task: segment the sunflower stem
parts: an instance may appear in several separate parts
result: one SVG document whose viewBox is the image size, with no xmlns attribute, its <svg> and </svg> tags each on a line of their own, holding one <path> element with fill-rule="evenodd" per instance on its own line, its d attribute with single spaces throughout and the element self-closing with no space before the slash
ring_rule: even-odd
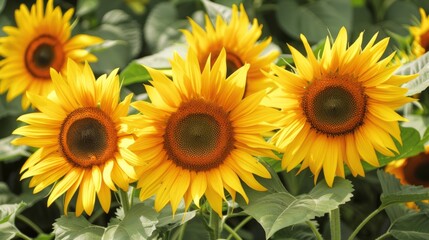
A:
<svg viewBox="0 0 429 240">
<path fill-rule="evenodd" d="M 332 210 L 331 211 L 329 217 L 330 215 L 330 221 L 331 239 L 334 240 L 341 240 L 341 238 L 340 213 L 340 212 L 338 207 Z"/>
<path fill-rule="evenodd" d="M 242 239 L 237 233 L 234 228 L 233 230 L 229 225 L 225 224 L 224 223 L 224 228 L 230 233 L 229 237 L 226 239 L 231 239 L 231 237 L 233 237 L 237 240 L 242 240 Z"/>
<path fill-rule="evenodd" d="M 236 235 L 238 231 L 247 223 L 254 218 L 251 216 L 247 216 L 244 220 L 239 223 L 233 230 Z M 231 239 L 234 235 L 234 237 L 236 236 L 231 233 L 228 237 L 227 240 Z"/>
<path fill-rule="evenodd" d="M 306 221 L 306 223 L 310 228 L 315 236 L 317 240 L 323 240 L 323 237 L 322 236 L 316 227 L 313 223 L 313 222 L 310 221 Z"/>
<path fill-rule="evenodd" d="M 43 230 L 30 219 L 22 215 L 17 215 L 16 218 L 28 225 L 30 227 L 39 234 L 43 234 L 44 233 Z"/>
<path fill-rule="evenodd" d="M 211 208 L 210 213 L 210 215 L 209 226 L 211 230 L 210 233 L 210 239 L 215 240 L 219 238 L 220 234 L 220 220 L 221 220 L 218 214 Z"/>
<path fill-rule="evenodd" d="M 381 206 L 378 208 L 365 218 L 356 228 L 352 233 L 348 239 L 348 240 L 352 240 L 355 239 L 355 238 L 358 233 L 373 217 L 379 213 L 384 210 L 385 206 Z"/>
<path fill-rule="evenodd" d="M 131 206 L 130 203 L 128 195 L 128 192 L 126 191 L 121 190 L 123 189 L 119 189 L 119 198 L 124 211 L 125 215 L 127 214 Z"/>
<path fill-rule="evenodd" d="M 21 238 L 25 240 L 31 240 L 33 239 L 24 234 L 20 232 L 17 232 L 16 235 L 16 237 Z"/>
</svg>

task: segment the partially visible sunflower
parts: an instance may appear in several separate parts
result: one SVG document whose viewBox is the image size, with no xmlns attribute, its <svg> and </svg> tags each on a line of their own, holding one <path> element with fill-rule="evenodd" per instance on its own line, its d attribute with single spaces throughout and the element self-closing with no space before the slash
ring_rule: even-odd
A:
<svg viewBox="0 0 429 240">
<path fill-rule="evenodd" d="M 183 197 L 187 209 L 193 201 L 198 207 L 201 198 L 205 196 L 214 211 L 222 215 L 222 200 L 226 200 L 224 189 L 228 191 L 234 200 L 237 192 L 248 202 L 248 198 L 242 186 L 242 181 L 255 190 L 263 191 L 267 190 L 255 179 L 254 175 L 270 178 L 270 172 L 253 156 L 268 156 L 276 158 L 272 150 L 273 146 L 265 141 L 261 134 L 273 130 L 273 123 L 280 115 L 279 111 L 259 105 L 265 94 L 264 90 L 243 98 L 248 64 L 240 68 L 226 79 L 226 53 L 223 49 L 214 63 L 209 59 L 201 72 L 196 54 L 190 49 L 186 61 L 176 54 L 171 62 L 172 66 L 172 81 L 158 70 L 147 68 L 152 78 L 152 86 L 145 86 L 152 103 L 140 101 L 131 104 L 143 114 L 129 116 L 127 122 L 138 137 L 135 143 L 128 148 L 135 154 L 148 161 L 148 165 L 139 169 L 140 178 L 137 185 L 140 190 L 140 199 L 144 200 L 156 194 L 155 209 L 159 211 L 170 202 L 174 213 Z"/>
<path fill-rule="evenodd" d="M 27 95 L 30 101 L 40 112 L 22 115 L 17 119 L 29 124 L 16 129 L 13 133 L 24 136 L 14 140 L 13 144 L 30 146 L 40 148 L 31 155 L 21 169 L 22 175 L 21 179 L 30 178 L 30 187 L 34 187 L 34 193 L 39 192 L 50 185 L 55 183 L 49 195 L 48 205 L 52 204 L 60 195 L 65 194 L 64 205 L 65 214 L 70 201 L 77 190 L 76 215 L 80 215 L 84 210 L 89 216 L 93 211 L 96 195 L 104 211 L 109 211 L 111 200 L 111 190 L 116 191 L 116 185 L 126 192 L 130 180 L 135 180 L 137 176 L 133 167 L 141 164 L 136 156 L 126 148 L 134 142 L 134 138 L 125 132 L 126 125 L 119 119 L 127 115 L 132 95 L 128 95 L 125 100 L 119 103 L 120 87 L 116 69 L 109 76 L 103 75 L 96 80 L 89 65 L 85 64 L 83 68 L 70 59 L 67 64 L 67 77 L 59 75 L 55 70 L 51 70 L 52 80 L 55 93 L 54 97 L 39 96 L 28 91 Z"/>
<path fill-rule="evenodd" d="M 257 42 L 262 33 L 262 25 L 259 25 L 257 19 L 253 19 L 252 25 L 242 4 L 240 4 L 240 14 L 236 5 L 232 5 L 232 14 L 229 24 L 218 15 L 216 19 L 216 27 L 213 26 L 208 16 L 205 17 L 206 24 L 205 30 L 190 18 L 192 33 L 187 30 L 182 30 L 191 49 L 196 52 L 201 69 L 205 65 L 209 56 L 211 56 L 211 63 L 214 63 L 223 48 L 226 50 L 227 68 L 227 74 L 229 75 L 246 63 L 250 64 L 249 70 L 247 76 L 247 83 L 245 93 L 246 96 L 255 92 L 276 86 L 260 70 L 269 71 L 269 66 L 281 54 L 277 51 L 271 51 L 265 54 L 263 52 L 271 42 L 271 36 L 261 42 Z"/>
<path fill-rule="evenodd" d="M 418 57 L 429 51 L 429 15 L 427 15 L 424 9 L 420 8 L 419 10 L 421 15 L 420 26 L 413 26 L 409 27 L 409 30 L 413 37 L 412 48 L 412 54 L 416 57 Z"/>
<path fill-rule="evenodd" d="M 4 59 L 0 60 L 0 94 L 8 91 L 6 100 L 10 101 L 22 93 L 22 109 L 27 109 L 30 105 L 24 91 L 29 91 L 36 94 L 47 95 L 53 88 L 50 76 L 50 67 L 65 74 L 66 59 L 70 58 L 77 62 L 90 61 L 95 61 L 96 57 L 88 52 L 85 48 L 92 45 L 102 42 L 101 38 L 82 34 L 77 35 L 71 38 L 71 31 L 70 20 L 73 14 L 73 9 L 70 9 L 63 15 L 60 7 L 53 8 L 53 0 L 49 0 L 44 10 L 43 0 L 38 0 L 29 10 L 25 4 L 21 4 L 20 9 L 15 11 L 16 27 L 6 26 L 2 30 L 8 35 L 0 38 L 0 54 Z"/>
<path fill-rule="evenodd" d="M 361 48 L 363 36 L 362 32 L 352 45 L 348 46 L 346 29 L 342 28 L 332 46 L 327 38 L 321 57 L 317 59 L 303 34 L 301 38 L 307 53 L 307 58 L 291 46 L 290 48 L 296 68 L 294 73 L 274 65 L 272 67 L 273 74 L 268 74 L 280 87 L 269 95 L 264 104 L 282 109 L 284 116 L 281 130 L 276 133 L 272 140 L 284 153 L 281 166 L 289 171 L 302 163 L 301 170 L 309 167 L 315 176 L 315 182 L 322 168 L 328 185 L 332 186 L 335 176 L 344 177 L 344 162 L 348 166 L 354 176 L 365 174 L 361 163 L 361 159 L 374 166 L 379 166 L 376 152 L 389 156 L 398 151 L 392 137 L 401 142 L 400 130 L 397 122 L 406 120 L 393 110 L 413 100 L 405 96 L 407 90 L 399 86 L 412 79 L 416 76 L 398 76 L 392 75 L 399 66 L 389 64 L 394 54 L 380 60 L 388 43 L 388 39 L 384 39 L 375 44 L 377 35 L 373 36 L 365 48 Z"/>
<path fill-rule="evenodd" d="M 392 174 L 400 180 L 401 184 L 406 185 L 421 185 L 428 189 L 429 185 L 429 173 L 428 175 L 429 167 L 429 146 L 425 146 L 425 151 L 415 156 L 391 162 L 385 167 L 385 171 Z M 407 205 L 410 208 L 418 208 L 414 202 L 408 202 Z"/>
</svg>

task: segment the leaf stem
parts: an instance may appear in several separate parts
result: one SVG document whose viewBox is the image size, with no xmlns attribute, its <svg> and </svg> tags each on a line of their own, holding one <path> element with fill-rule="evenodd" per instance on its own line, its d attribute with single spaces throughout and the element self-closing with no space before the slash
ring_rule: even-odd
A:
<svg viewBox="0 0 429 240">
<path fill-rule="evenodd" d="M 254 218 L 252 216 L 248 216 L 242 221 L 233 229 L 234 234 L 233 235 L 233 233 L 230 232 L 230 234 L 227 239 L 228 240 L 229 240 L 233 237 L 236 237 L 234 238 L 239 239 L 234 235 L 235 234 L 239 235 L 237 234 L 238 230 L 239 230 L 247 223 Z M 240 240 L 242 238 L 238 236 Z M 226 226 L 230 227 L 229 226 L 225 224 L 225 226 Z"/>
<path fill-rule="evenodd" d="M 16 235 L 16 237 L 21 238 L 25 240 L 31 240 L 33 239 L 24 234 L 20 232 L 17 232 Z"/>
<path fill-rule="evenodd" d="M 43 234 L 44 233 L 43 230 L 30 219 L 26 217 L 23 215 L 20 214 L 16 216 L 16 218 L 23 222 L 33 229 L 34 230 L 39 234 Z"/>
<path fill-rule="evenodd" d="M 131 206 L 130 205 L 129 197 L 128 196 L 128 192 L 121 189 L 119 189 L 119 196 L 120 202 L 123 208 L 125 215 L 127 214 Z"/>
<path fill-rule="evenodd" d="M 323 240 L 323 237 L 322 236 L 316 227 L 313 223 L 314 222 L 308 221 L 306 221 L 306 223 L 310 228 L 314 234 L 317 240 Z"/>
<path fill-rule="evenodd" d="M 338 207 L 330 211 L 330 221 L 331 239 L 334 240 L 341 240 L 341 233 L 340 212 Z"/>
<path fill-rule="evenodd" d="M 221 220 L 217 213 L 211 208 L 210 209 L 210 213 L 209 226 L 211 230 L 210 233 L 210 239 L 215 240 L 216 240 L 219 238 L 220 234 L 220 220 Z"/>
<path fill-rule="evenodd" d="M 228 225 L 226 224 L 224 224 L 225 229 L 230 233 L 229 237 L 228 238 L 229 240 L 232 236 L 233 237 L 237 240 L 242 240 L 242 239 L 237 233 L 237 232 Z"/>
<path fill-rule="evenodd" d="M 375 210 L 362 221 L 352 233 L 348 239 L 349 240 L 353 240 L 361 229 L 376 215 L 382 211 L 384 210 L 385 206 L 381 206 Z"/>
<path fill-rule="evenodd" d="M 184 223 L 180 226 L 178 240 L 183 240 L 184 234 L 185 236 L 185 231 L 187 223 L 186 221 L 185 223 Z"/>
<path fill-rule="evenodd" d="M 377 240 L 381 240 L 385 239 L 390 236 L 391 236 L 391 233 L 389 232 L 387 232 L 377 238 L 375 239 Z"/>
</svg>

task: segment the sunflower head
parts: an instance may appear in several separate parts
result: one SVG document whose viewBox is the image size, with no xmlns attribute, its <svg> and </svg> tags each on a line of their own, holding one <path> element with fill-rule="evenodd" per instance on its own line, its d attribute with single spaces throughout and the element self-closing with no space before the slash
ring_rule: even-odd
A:
<svg viewBox="0 0 429 240">
<path fill-rule="evenodd" d="M 360 160 L 365 161 L 374 166 L 379 166 L 376 152 L 390 156 L 396 153 L 397 149 L 392 137 L 401 142 L 398 121 L 406 120 L 394 111 L 398 107 L 413 100 L 405 96 L 407 90 L 399 86 L 416 76 L 398 76 L 392 75 L 399 65 L 390 65 L 393 54 L 381 60 L 388 43 L 388 38 L 375 43 L 377 35 L 373 36 L 367 45 L 362 49 L 363 32 L 355 42 L 348 46 L 346 29 L 342 28 L 333 44 L 327 39 L 324 46 L 323 52 L 318 59 L 314 54 L 305 37 L 301 36 L 307 54 L 307 58 L 290 46 L 295 65 L 294 72 L 272 65 L 272 74 L 266 74 L 279 84 L 279 88 L 273 91 L 263 103 L 281 109 L 284 114 L 284 118 L 278 131 L 272 140 L 284 153 L 282 164 L 288 171 L 301 164 L 301 170 L 308 167 L 315 175 L 315 182 L 322 168 L 327 184 L 331 186 L 335 176 L 344 177 L 344 163 L 348 166 L 354 176 L 365 174 Z"/>
<path fill-rule="evenodd" d="M 385 167 L 385 171 L 392 174 L 400 180 L 401 184 L 406 185 L 421 185 L 426 188 L 429 187 L 429 177 L 428 173 L 429 169 L 429 146 L 425 146 L 425 151 L 415 156 L 391 162 Z M 408 202 L 406 205 L 410 208 L 417 209 L 417 205 L 413 202 Z"/>
<path fill-rule="evenodd" d="M 418 57 L 429 51 L 429 16 L 428 16 L 423 8 L 419 9 L 421 17 L 420 24 L 419 26 L 410 26 L 409 30 L 413 38 L 412 47 L 412 53 L 417 57 Z"/>
<path fill-rule="evenodd" d="M 268 53 L 264 53 L 271 41 L 271 37 L 258 42 L 258 40 L 262 34 L 262 25 L 259 25 L 256 18 L 251 24 L 243 5 L 244 4 L 240 4 L 240 13 L 237 6 L 233 4 L 231 19 L 228 24 L 221 16 L 217 15 L 215 26 L 213 26 L 208 16 L 205 17 L 206 25 L 204 29 L 191 19 L 192 32 L 185 30 L 183 32 L 190 47 L 197 55 L 199 63 L 202 69 L 209 57 L 212 64 L 217 59 L 222 49 L 226 51 L 227 74 L 229 75 L 247 63 L 250 65 L 247 75 L 247 83 L 245 91 L 245 96 L 270 87 L 274 87 L 274 83 L 265 76 L 260 70 L 269 71 L 269 65 L 281 54 L 277 51 L 271 51 Z"/>
<path fill-rule="evenodd" d="M 53 7 L 53 0 L 49 0 L 45 8 L 42 0 L 37 0 L 29 10 L 25 4 L 21 4 L 20 8 L 15 13 L 16 27 L 6 25 L 3 29 L 7 35 L 0 38 L 0 56 L 4 58 L 0 62 L 0 94 L 8 91 L 6 100 L 10 101 L 22 93 L 22 106 L 25 111 L 30 105 L 27 97 L 24 93 L 28 91 L 36 94 L 47 95 L 53 88 L 50 76 L 50 67 L 60 72 L 65 73 L 67 57 L 77 62 L 91 61 L 95 61 L 96 57 L 88 52 L 85 48 L 103 41 L 100 38 L 82 34 L 71 37 L 71 29 L 70 20 L 73 14 L 73 8 L 63 14 L 60 7 Z"/>
<path fill-rule="evenodd" d="M 141 176 L 137 185 L 140 190 L 140 198 L 143 200 L 155 195 L 155 209 L 160 210 L 170 202 L 174 213 L 183 197 L 187 208 L 193 202 L 199 207 L 201 197 L 205 196 L 211 207 L 220 215 L 222 214 L 222 201 L 226 200 L 225 189 L 234 200 L 236 193 L 240 193 L 248 202 L 247 196 L 242 186 L 242 181 L 254 189 L 262 191 L 266 189 L 255 179 L 254 175 L 270 178 L 270 172 L 253 156 L 268 156 L 276 158 L 272 151 L 273 147 L 265 141 L 261 134 L 274 129 L 273 121 L 281 116 L 278 111 L 259 104 L 265 95 L 264 90 L 243 98 L 247 72 L 250 66 L 246 64 L 227 77 L 226 51 L 221 50 L 218 57 L 212 65 L 209 57 L 201 72 L 197 54 L 190 49 L 186 61 L 176 54 L 171 62 L 172 66 L 172 81 L 161 72 L 147 67 L 152 78 L 151 85 L 145 86 L 151 102 L 139 101 L 131 104 L 143 114 L 129 116 L 126 121 L 137 136 L 136 142 L 129 149 L 148 161 L 148 165 L 139 169 Z"/>
<path fill-rule="evenodd" d="M 134 142 L 134 138 L 125 132 L 126 126 L 120 119 L 127 115 L 132 95 L 128 95 L 123 101 L 119 102 L 120 85 L 116 70 L 107 76 L 103 75 L 96 80 L 92 71 L 87 63 L 82 67 L 70 59 L 67 64 L 67 75 L 62 75 L 53 69 L 51 71 L 54 93 L 47 97 L 27 92 L 29 100 L 40 112 L 30 113 L 21 116 L 17 119 L 28 124 L 17 129 L 12 133 L 23 136 L 14 140 L 13 144 L 26 145 L 38 148 L 28 159 L 22 167 L 22 179 L 31 178 L 29 187 L 34 187 L 34 193 L 39 192 L 54 183 L 49 195 L 48 206 L 64 193 L 64 212 L 67 213 L 67 208 L 74 194 L 78 191 L 76 206 L 76 215 L 80 215 L 84 211 L 90 215 L 93 211 L 96 195 L 104 211 L 109 211 L 111 199 L 111 190 L 116 191 L 118 186 L 126 192 L 129 182 L 138 178 L 133 166 L 142 165 L 140 159 L 126 148 Z"/>
</svg>

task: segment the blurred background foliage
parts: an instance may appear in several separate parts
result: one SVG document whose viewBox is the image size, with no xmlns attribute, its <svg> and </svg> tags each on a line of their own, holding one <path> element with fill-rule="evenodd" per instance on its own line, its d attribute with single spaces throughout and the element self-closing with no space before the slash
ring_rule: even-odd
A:
<svg viewBox="0 0 429 240">
<path fill-rule="evenodd" d="M 179 30 L 189 28 L 189 17 L 202 25 L 207 12 L 201 0 L 57 0 L 53 3 L 64 9 L 75 8 L 75 17 L 73 34 L 84 33 L 99 36 L 106 40 L 102 45 L 90 49 L 98 58 L 98 62 L 90 64 L 97 75 L 109 72 L 119 67 L 124 86 L 123 91 L 136 93 L 136 98 L 145 98 L 142 82 L 149 80 L 147 71 L 138 64 L 143 63 L 153 67 L 168 68 L 168 61 L 174 50 L 181 51 L 186 48 L 184 36 Z M 385 55 L 401 49 L 412 41 L 408 31 L 409 25 L 417 25 L 420 20 L 419 8 L 423 8 L 429 13 L 429 1 L 425 0 L 239 0 L 215 0 L 214 2 L 229 7 L 233 4 L 243 3 L 251 20 L 256 17 L 263 26 L 263 38 L 271 36 L 273 40 L 273 47 L 281 49 L 284 57 L 289 53 L 288 44 L 300 49 L 304 48 L 299 39 L 300 34 L 304 34 L 312 45 L 316 45 L 330 35 L 335 37 L 341 26 L 345 26 L 348 30 L 350 42 L 354 41 L 360 32 L 364 31 L 364 41 L 368 41 L 374 33 L 379 32 L 379 38 L 392 37 Z M 31 150 L 24 147 L 12 147 L 9 143 L 13 137 L 11 133 L 17 126 L 16 118 L 22 114 L 19 97 L 10 103 L 6 103 L 4 96 L 0 96 L 0 159 L 0 183 L 0 194 L 9 189 L 15 194 L 17 199 L 29 199 L 32 190 L 27 187 L 29 183 L 19 181 L 19 169 Z M 355 189 L 354 197 L 347 207 L 342 209 L 343 229 L 354 229 L 358 223 L 379 205 L 381 189 L 375 171 L 370 171 L 365 178 L 351 178 Z M 32 198 L 32 202 L 36 207 L 27 208 L 22 215 L 28 217 L 41 216 L 39 226 L 46 232 L 51 232 L 53 221 L 61 215 L 56 208 L 46 208 L 45 191 Z M 311 174 L 307 170 L 296 177 L 294 171 L 288 173 L 282 172 L 278 175 L 288 190 L 293 194 L 305 193 L 314 186 Z M 23 0 L 0 0 L 0 27 L 14 24 L 14 11 L 23 3 L 29 6 L 35 1 Z M 359 235 L 361 239 L 373 239 L 385 231 L 390 224 L 386 214 L 381 213 Z M 246 239 L 258 239 L 264 237 L 262 228 L 252 219 L 240 234 Z M 206 237 L 200 221 L 197 217 L 190 222 L 192 232 L 186 232 L 189 236 Z M 329 225 L 326 217 L 317 218 L 325 237 L 329 232 Z M 102 226 L 107 223 L 110 215 L 103 217 L 95 216 L 89 220 Z M 284 239 L 280 231 L 273 238 Z M 307 237 L 300 235 L 299 239 L 313 239 L 311 234 Z M 5 36 L 4 32 L 0 28 L 0 36 Z M 427 103 L 429 100 L 423 95 L 422 99 Z M 25 227 L 18 221 L 16 226 Z M 296 226 L 296 230 L 302 228 L 307 226 Z M 8 200 L 0 198 L 0 203 Z"/>
</svg>

